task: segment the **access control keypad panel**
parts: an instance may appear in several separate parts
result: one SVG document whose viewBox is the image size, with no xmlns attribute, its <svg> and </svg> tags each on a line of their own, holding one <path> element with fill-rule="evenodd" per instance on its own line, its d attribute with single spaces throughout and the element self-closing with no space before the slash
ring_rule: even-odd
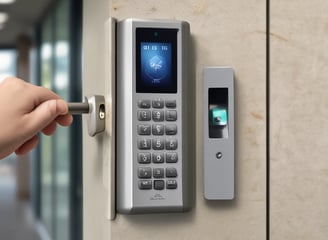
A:
<svg viewBox="0 0 328 240">
<path fill-rule="evenodd" d="M 156 100 L 144 99 L 140 99 L 137 104 L 138 105 L 137 116 L 138 120 L 137 125 L 137 132 L 138 136 L 137 141 L 137 149 L 138 149 L 136 162 L 138 162 L 137 175 L 139 179 L 139 183 L 138 186 L 140 190 L 148 190 L 153 189 L 157 190 L 170 189 L 178 189 L 177 179 L 177 169 L 175 165 L 179 161 L 178 150 L 179 145 L 177 135 L 178 130 L 176 121 L 178 117 L 176 107 L 176 100 L 172 99 L 165 99 L 161 98 Z"/>
<path fill-rule="evenodd" d="M 132 214 L 179 212 L 188 211 L 192 206 L 193 182 L 194 176 L 193 172 L 194 152 L 194 107 L 192 103 L 194 79 L 189 69 L 190 63 L 190 25 L 184 21 L 168 20 L 126 19 L 117 23 L 116 30 L 117 38 L 116 57 L 117 61 L 116 76 L 116 166 L 116 208 L 119 213 Z"/>
</svg>

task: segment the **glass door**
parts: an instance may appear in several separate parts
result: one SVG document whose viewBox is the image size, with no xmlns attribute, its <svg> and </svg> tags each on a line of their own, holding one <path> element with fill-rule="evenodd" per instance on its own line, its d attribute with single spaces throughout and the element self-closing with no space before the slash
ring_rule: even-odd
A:
<svg viewBox="0 0 328 240">
<path fill-rule="evenodd" d="M 55 134 L 53 140 L 55 164 L 54 169 L 55 180 L 54 185 L 56 196 L 54 197 L 55 201 L 55 219 L 54 219 L 56 228 L 55 231 L 55 237 L 59 240 L 69 240 L 70 232 L 70 196 L 69 198 L 70 190 L 70 170 L 71 166 L 70 161 L 70 129 L 58 126 Z M 54 68 L 53 90 L 65 100 L 70 100 L 70 83 L 69 78 L 70 68 L 69 61 L 70 57 L 69 40 L 69 1 L 65 0 L 61 0 L 56 7 L 55 16 L 54 58 L 55 70 Z"/>
<path fill-rule="evenodd" d="M 73 125 L 69 127 L 65 127 L 57 126 L 57 131 L 52 137 L 41 136 L 40 147 L 40 193 L 39 200 L 41 204 L 40 211 L 40 219 L 44 224 L 52 240 L 78 240 L 82 239 L 82 162 L 81 117 L 74 117 Z M 81 37 L 82 9 L 82 0 L 61 0 L 56 2 L 46 15 L 40 26 L 40 84 L 45 87 L 51 89 L 67 101 L 80 101 L 82 92 L 81 81 Z"/>
</svg>

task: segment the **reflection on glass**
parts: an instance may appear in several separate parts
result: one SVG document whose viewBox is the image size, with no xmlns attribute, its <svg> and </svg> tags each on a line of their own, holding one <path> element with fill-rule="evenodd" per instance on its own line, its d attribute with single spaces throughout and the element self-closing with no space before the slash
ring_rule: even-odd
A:
<svg viewBox="0 0 328 240">
<path fill-rule="evenodd" d="M 56 48 L 55 54 L 56 62 L 55 81 L 54 79 L 55 84 L 55 88 L 57 92 L 59 91 L 66 95 L 65 97 L 69 97 L 68 85 L 69 75 L 69 64 L 68 60 L 69 54 L 69 45 L 66 38 L 66 41 L 60 40 L 59 40 L 55 43 L 56 45 L 55 50 Z"/>
<path fill-rule="evenodd" d="M 53 213 L 53 184 L 52 163 L 53 165 L 52 156 L 52 138 L 47 136 L 41 135 L 41 219 L 49 233 L 52 237 L 53 229 L 53 223 L 52 219 Z M 52 23 L 52 18 L 48 17 L 42 26 L 42 34 L 41 57 L 41 85 L 47 88 L 51 88 L 52 70 L 52 45 L 51 41 L 52 37 L 51 29 Z"/>
<path fill-rule="evenodd" d="M 16 55 L 16 51 L 14 50 L 0 50 L 0 82 L 4 79 L 9 76 L 14 76 L 16 72 L 16 61 L 15 63 Z"/>
<path fill-rule="evenodd" d="M 55 171 L 56 178 L 55 187 L 56 191 L 55 202 L 56 214 L 55 219 L 56 229 L 55 238 L 58 240 L 70 240 L 70 182 L 69 176 L 70 172 L 70 135 L 69 128 L 58 127 L 58 128 L 54 137 L 55 145 L 55 160 L 56 164 Z M 55 58 L 54 85 L 53 90 L 64 99 L 69 100 L 70 95 L 69 86 L 69 68 L 70 70 L 69 61 L 69 23 L 69 1 L 63 0 L 57 5 L 55 17 L 56 24 L 54 44 Z"/>
</svg>

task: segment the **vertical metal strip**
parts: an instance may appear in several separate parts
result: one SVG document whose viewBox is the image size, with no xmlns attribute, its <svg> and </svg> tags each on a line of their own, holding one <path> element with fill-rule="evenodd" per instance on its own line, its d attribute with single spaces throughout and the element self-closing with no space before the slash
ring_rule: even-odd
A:
<svg viewBox="0 0 328 240">
<path fill-rule="evenodd" d="M 266 240 L 270 240 L 270 0 L 266 0 Z"/>
</svg>

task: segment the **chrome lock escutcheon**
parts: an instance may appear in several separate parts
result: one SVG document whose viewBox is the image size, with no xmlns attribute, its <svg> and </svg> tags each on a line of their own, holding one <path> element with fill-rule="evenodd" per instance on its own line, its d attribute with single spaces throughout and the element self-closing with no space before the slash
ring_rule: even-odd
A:
<svg viewBox="0 0 328 240">
<path fill-rule="evenodd" d="M 105 129 L 105 123 L 106 113 L 105 100 L 104 96 L 100 95 L 91 95 L 93 96 L 85 97 L 85 102 L 76 102 L 68 103 L 68 109 L 69 113 L 74 115 L 85 114 L 89 114 L 88 119 L 88 133 L 90 136 L 94 136 L 99 133 L 103 132 Z"/>
</svg>

